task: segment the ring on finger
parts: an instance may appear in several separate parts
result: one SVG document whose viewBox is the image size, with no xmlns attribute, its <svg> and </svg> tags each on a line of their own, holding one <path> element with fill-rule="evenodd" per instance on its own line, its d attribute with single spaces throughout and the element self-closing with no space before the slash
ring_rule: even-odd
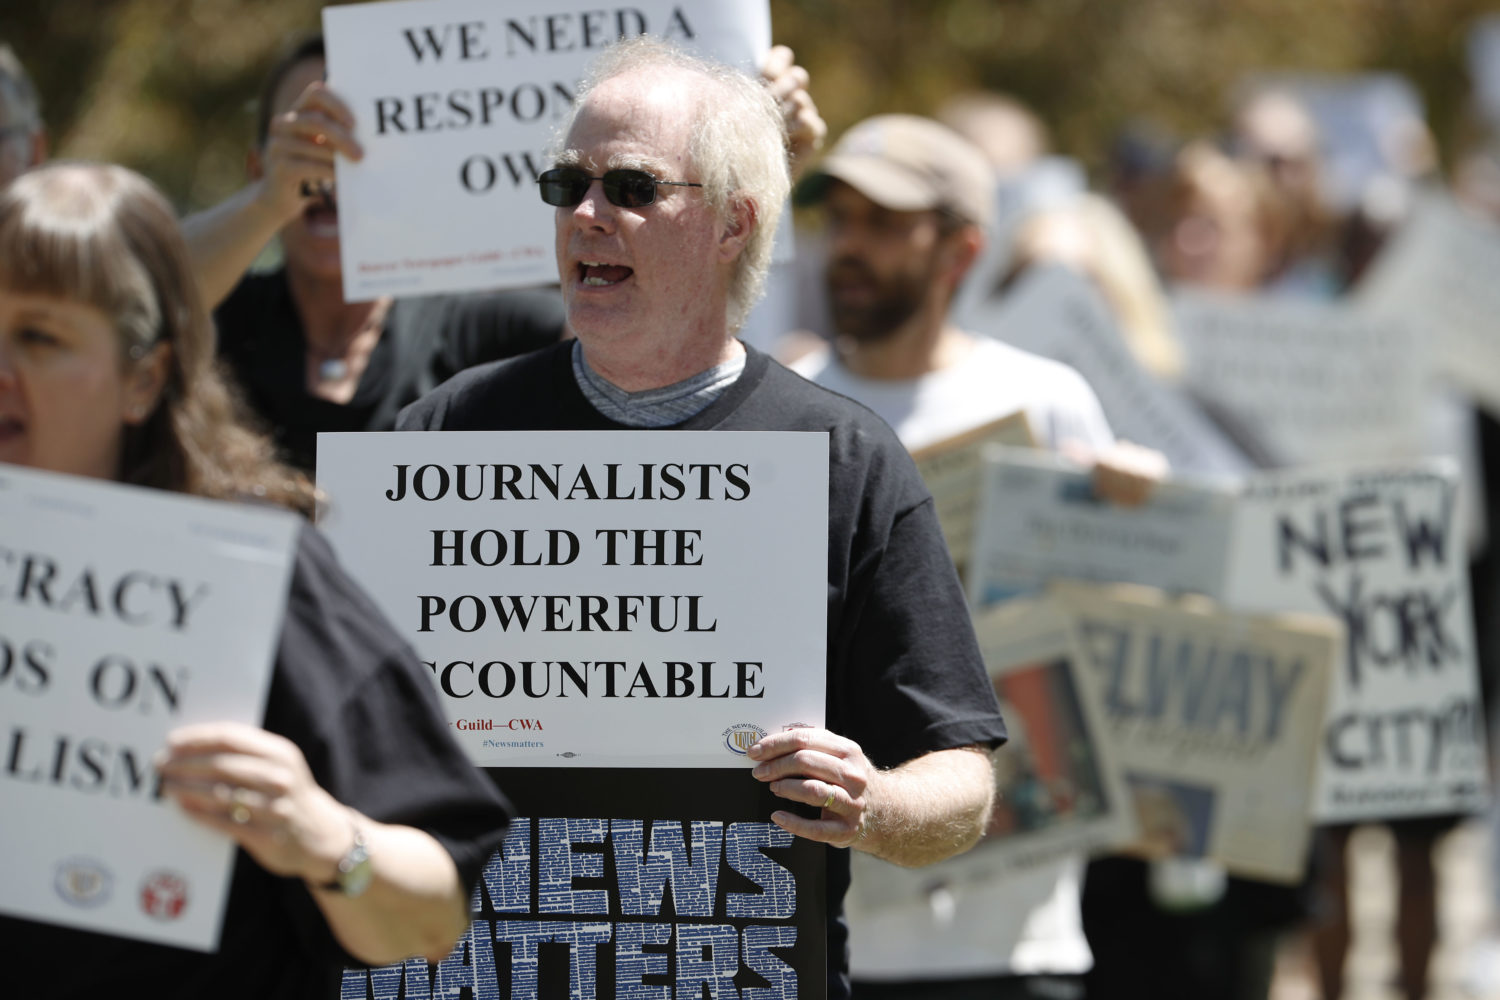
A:
<svg viewBox="0 0 1500 1000">
<path fill-rule="evenodd" d="M 230 812 L 230 818 L 236 825 L 242 825 L 248 822 L 251 817 L 251 810 L 250 805 L 253 800 L 253 794 L 248 789 L 241 787 L 235 787 L 229 796 L 232 806 Z"/>
<path fill-rule="evenodd" d="M 835 790 L 831 787 L 826 798 L 822 804 L 821 808 L 825 810 L 831 808 L 835 800 Z"/>
</svg>

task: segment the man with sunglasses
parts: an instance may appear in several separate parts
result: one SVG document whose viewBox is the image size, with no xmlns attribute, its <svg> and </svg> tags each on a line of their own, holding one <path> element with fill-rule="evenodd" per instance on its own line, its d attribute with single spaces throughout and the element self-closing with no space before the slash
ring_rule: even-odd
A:
<svg viewBox="0 0 1500 1000">
<path fill-rule="evenodd" d="M 988 750 L 1003 741 L 1004 729 L 928 493 L 891 430 L 863 407 L 809 384 L 734 337 L 766 277 L 774 229 L 790 184 L 781 115 L 766 89 L 736 71 L 695 59 L 662 43 L 641 39 L 605 52 L 582 87 L 552 169 L 541 176 L 540 195 L 555 207 L 556 253 L 568 321 L 578 340 L 464 372 L 403 412 L 398 427 L 416 430 L 603 430 L 633 428 L 825 432 L 829 445 L 827 727 L 770 734 L 750 749 L 754 775 L 782 799 L 816 808 L 817 819 L 777 810 L 770 819 L 795 834 L 829 844 L 829 996 L 849 997 L 842 899 L 849 880 L 848 847 L 907 865 L 927 864 L 963 850 L 978 838 L 994 791 Z"/>
</svg>

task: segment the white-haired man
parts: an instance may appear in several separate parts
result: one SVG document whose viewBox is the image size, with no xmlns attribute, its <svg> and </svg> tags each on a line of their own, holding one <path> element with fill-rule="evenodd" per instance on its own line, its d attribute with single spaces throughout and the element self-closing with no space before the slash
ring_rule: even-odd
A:
<svg viewBox="0 0 1500 1000">
<path fill-rule="evenodd" d="M 787 801 L 822 807 L 816 820 L 779 810 L 770 818 L 792 833 L 840 848 L 853 847 L 909 866 L 929 863 L 968 848 L 981 832 L 994 793 L 988 749 L 1003 741 L 1004 730 L 929 497 L 899 441 L 871 412 L 798 378 L 733 336 L 763 284 L 776 220 L 789 186 L 781 116 L 768 92 L 749 78 L 653 42 L 640 40 L 611 49 L 582 87 L 555 166 L 539 182 L 544 200 L 556 207 L 556 253 L 568 319 L 578 341 L 466 372 L 405 410 L 398 426 L 410 429 L 618 429 L 623 427 L 826 431 L 830 449 L 828 586 L 827 729 L 799 729 L 768 736 L 751 749 L 755 776 Z M 848 855 L 832 850 L 829 863 L 829 994 L 848 996 L 841 900 L 848 883 Z"/>
</svg>

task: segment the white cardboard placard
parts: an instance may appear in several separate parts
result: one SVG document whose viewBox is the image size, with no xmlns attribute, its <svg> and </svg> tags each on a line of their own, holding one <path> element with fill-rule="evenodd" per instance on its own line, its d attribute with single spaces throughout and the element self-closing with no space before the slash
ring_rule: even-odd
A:
<svg viewBox="0 0 1500 1000">
<path fill-rule="evenodd" d="M 552 208 L 540 202 L 535 182 L 554 132 L 566 114 L 585 67 L 600 50 L 622 35 L 653 34 L 752 73 L 771 46 L 768 0 L 641 0 L 612 8 L 567 8 L 539 0 L 389 0 L 323 8 L 329 83 L 351 106 L 365 157 L 357 163 L 339 157 L 336 167 L 345 298 L 357 302 L 385 295 L 414 295 L 542 284 L 556 281 Z"/>
<path fill-rule="evenodd" d="M 195 823 L 162 796 L 151 759 L 171 729 L 210 720 L 260 724 L 286 597 L 298 519 L 285 513 L 0 465 L 0 733 L 4 734 L 4 770 L 0 772 L 0 911 L 20 917 L 203 951 L 217 948 L 235 849 L 232 840 Z"/>
<path fill-rule="evenodd" d="M 331 497 L 322 525 L 350 573 L 361 581 L 429 668 L 459 741 L 480 766 L 725 767 L 744 762 L 750 734 L 823 723 L 825 698 L 828 442 L 814 433 L 622 431 L 616 432 L 481 432 L 320 434 L 319 485 Z"/>
</svg>

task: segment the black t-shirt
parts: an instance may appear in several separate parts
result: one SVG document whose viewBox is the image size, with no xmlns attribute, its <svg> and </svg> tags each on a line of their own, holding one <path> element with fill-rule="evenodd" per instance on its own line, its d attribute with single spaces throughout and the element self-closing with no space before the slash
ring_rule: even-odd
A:
<svg viewBox="0 0 1500 1000">
<path fill-rule="evenodd" d="M 486 774 L 473 766 L 449 734 L 431 683 L 416 658 L 368 598 L 339 568 L 329 546 L 315 530 L 306 527 L 301 533 L 263 726 L 299 745 L 317 782 L 339 801 L 380 822 L 408 825 L 427 831 L 449 851 L 471 892 L 485 861 L 502 840 L 510 809 Z M 274 876 L 238 850 L 219 952 L 208 954 L 0 916 L 0 995 L 20 997 L 135 997 L 231 1000 L 292 997 L 324 1000 L 337 995 L 343 965 L 358 964 L 338 944 L 302 881 Z M 136 886 L 116 885 L 116 892 L 137 892 Z"/>
<path fill-rule="evenodd" d="M 752 348 L 741 377 L 705 410 L 672 430 L 826 431 L 830 437 L 827 653 L 827 727 L 858 742 L 873 763 L 887 769 L 932 751 L 970 745 L 998 746 L 1006 736 L 997 701 L 982 661 L 959 583 L 940 531 L 931 498 L 905 448 L 883 422 L 863 406 L 802 379 Z M 598 413 L 580 392 L 571 369 L 571 345 L 565 344 L 463 372 L 401 413 L 397 428 L 415 430 L 625 430 Z M 842 919 L 842 899 L 850 881 L 847 851 L 829 851 L 830 997 L 847 996 L 847 932 Z"/>
<path fill-rule="evenodd" d="M 383 331 L 349 404 L 337 404 L 307 393 L 305 377 L 306 339 L 283 270 L 246 276 L 215 312 L 219 355 L 281 451 L 284 461 L 312 473 L 318 431 L 379 431 L 392 429 L 399 410 L 460 371 L 475 365 L 521 354 L 560 340 L 565 321 L 559 295 L 550 289 L 432 296 L 396 300 L 387 315 Z"/>
</svg>

